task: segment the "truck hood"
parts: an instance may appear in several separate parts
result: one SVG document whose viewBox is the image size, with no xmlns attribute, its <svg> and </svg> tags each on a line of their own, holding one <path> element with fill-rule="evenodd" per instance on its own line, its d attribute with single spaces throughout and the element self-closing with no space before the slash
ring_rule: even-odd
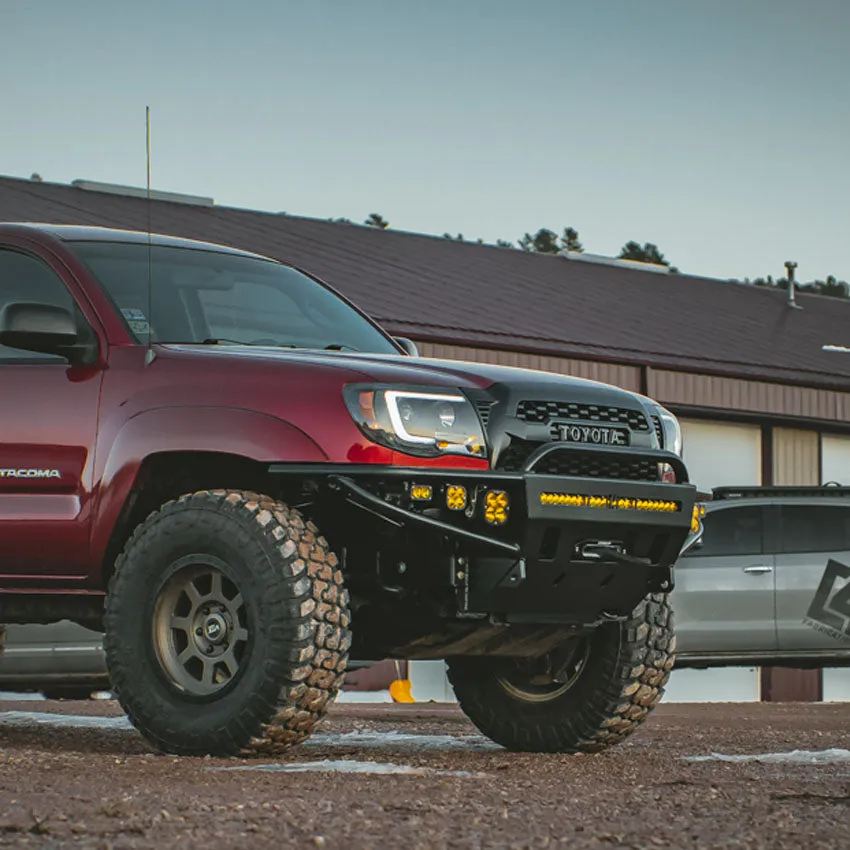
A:
<svg viewBox="0 0 850 850">
<path fill-rule="evenodd" d="M 171 344 L 159 346 L 164 350 L 179 355 L 209 358 L 211 367 L 222 360 L 244 364 L 245 369 L 262 364 L 267 368 L 276 364 L 290 369 L 302 366 L 338 371 L 343 382 L 364 381 L 408 385 L 423 385 L 469 389 L 485 389 L 498 385 L 516 390 L 522 388 L 542 399 L 551 398 L 579 397 L 586 403 L 616 406 L 627 402 L 629 407 L 647 410 L 653 402 L 643 396 L 614 386 L 582 378 L 529 369 L 474 362 L 342 351 L 337 352 L 252 346 Z"/>
</svg>

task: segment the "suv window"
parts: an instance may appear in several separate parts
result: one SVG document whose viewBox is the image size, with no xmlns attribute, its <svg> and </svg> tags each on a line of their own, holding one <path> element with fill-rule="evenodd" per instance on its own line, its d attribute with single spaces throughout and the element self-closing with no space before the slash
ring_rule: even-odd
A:
<svg viewBox="0 0 850 850">
<path fill-rule="evenodd" d="M 704 518 L 704 533 L 702 545 L 690 551 L 685 557 L 727 556 L 757 554 L 762 554 L 762 509 L 758 506 L 743 506 L 709 511 Z"/>
<path fill-rule="evenodd" d="M 780 526 L 780 551 L 784 553 L 801 553 L 846 550 L 850 549 L 850 508 L 836 505 L 783 505 L 782 510 L 782 520 Z"/>
<path fill-rule="evenodd" d="M 76 306 L 73 298 L 63 282 L 45 262 L 31 255 L 8 249 L 0 249 L 0 312 L 10 303 L 21 301 L 39 302 L 64 308 L 72 312 L 76 312 Z M 25 351 L 0 345 L 0 362 L 12 360 L 16 361 L 36 359 L 57 360 L 56 355 Z"/>
</svg>

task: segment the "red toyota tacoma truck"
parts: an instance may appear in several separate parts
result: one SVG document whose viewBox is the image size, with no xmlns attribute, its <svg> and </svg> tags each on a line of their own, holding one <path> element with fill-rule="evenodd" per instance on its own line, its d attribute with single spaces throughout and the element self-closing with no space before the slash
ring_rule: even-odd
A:
<svg viewBox="0 0 850 850">
<path fill-rule="evenodd" d="M 111 687 L 133 724 L 159 750 L 179 754 L 277 753 L 308 737 L 339 690 L 349 659 L 445 659 L 458 703 L 484 735 L 512 750 L 570 752 L 600 750 L 633 732 L 660 699 L 674 661 L 675 636 L 668 600 L 675 559 L 701 533 L 700 510 L 681 457 L 681 434 L 676 418 L 652 400 L 608 385 L 542 372 L 417 357 L 412 342 L 394 339 L 334 290 L 303 271 L 233 248 L 143 233 L 60 225 L 1 224 L 0 229 L 0 382 L 4 400 L 0 432 L 0 623 L 45 623 L 66 618 L 103 631 Z"/>
</svg>

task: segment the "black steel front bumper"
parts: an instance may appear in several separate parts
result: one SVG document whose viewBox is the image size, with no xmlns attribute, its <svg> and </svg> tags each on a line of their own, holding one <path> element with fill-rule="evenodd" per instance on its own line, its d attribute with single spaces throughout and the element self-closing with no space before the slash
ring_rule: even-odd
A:
<svg viewBox="0 0 850 850">
<path fill-rule="evenodd" d="M 363 534 L 368 526 L 383 534 L 382 567 L 391 573 L 395 590 L 452 588 L 459 617 L 495 616 L 507 621 L 587 623 L 605 615 L 626 615 L 648 592 L 672 590 L 672 567 L 692 529 L 697 488 L 689 484 L 540 475 L 530 471 L 511 473 L 462 469 L 358 466 L 297 466 L 281 464 L 270 467 L 274 474 L 307 476 L 326 492 L 333 517 L 353 516 L 348 525 Z M 505 492 L 509 505 L 507 522 L 495 527 L 484 520 L 483 497 L 492 491 Z M 678 480 L 687 480 L 687 472 L 678 457 L 667 452 L 648 450 L 639 453 L 676 470 Z M 464 511 L 449 511 L 445 505 L 448 486 L 463 486 L 469 494 L 469 504 Z M 431 487 L 432 497 L 425 503 L 414 503 L 409 496 L 416 485 Z"/>
</svg>

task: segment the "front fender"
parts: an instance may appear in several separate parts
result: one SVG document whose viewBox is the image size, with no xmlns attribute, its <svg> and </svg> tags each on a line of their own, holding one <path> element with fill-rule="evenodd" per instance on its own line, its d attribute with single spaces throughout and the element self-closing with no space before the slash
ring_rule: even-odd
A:
<svg viewBox="0 0 850 850">
<path fill-rule="evenodd" d="M 95 565 L 102 562 L 113 530 L 145 459 L 155 454 L 170 452 L 202 452 L 225 453 L 264 463 L 275 462 L 322 462 L 328 459 L 324 451 L 305 433 L 290 423 L 266 414 L 244 409 L 208 406 L 151 408 L 129 419 L 122 425 L 108 445 L 97 447 L 95 513 L 92 532 L 92 558 Z"/>
</svg>

